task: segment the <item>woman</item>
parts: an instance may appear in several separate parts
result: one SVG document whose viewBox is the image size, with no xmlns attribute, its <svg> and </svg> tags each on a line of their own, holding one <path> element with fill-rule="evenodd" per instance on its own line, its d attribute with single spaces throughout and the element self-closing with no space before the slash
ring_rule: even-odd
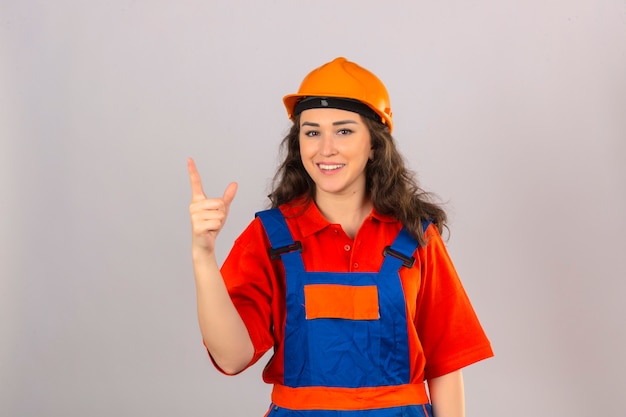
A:
<svg viewBox="0 0 626 417">
<path fill-rule="evenodd" d="M 227 374 L 239 374 L 273 347 L 275 353 L 263 372 L 264 381 L 273 385 L 272 404 L 267 415 L 364 417 L 369 416 L 424 416 L 453 417 L 464 416 L 462 368 L 494 354 L 458 278 L 439 234 L 447 222 L 445 212 L 422 191 L 406 168 L 392 138 L 393 121 L 387 90 L 373 73 L 340 57 L 311 72 L 303 81 L 297 94 L 288 95 L 283 100 L 293 125 L 283 142 L 287 155 L 278 170 L 270 198 L 273 209 L 257 213 L 257 217 L 238 238 L 220 271 L 215 256 L 215 239 L 224 224 L 237 189 L 235 182 L 229 185 L 221 198 L 206 198 L 196 167 L 190 158 L 188 165 L 193 196 L 190 211 L 193 229 L 192 250 L 198 302 L 198 314 L 203 340 L 217 369 Z"/>
</svg>

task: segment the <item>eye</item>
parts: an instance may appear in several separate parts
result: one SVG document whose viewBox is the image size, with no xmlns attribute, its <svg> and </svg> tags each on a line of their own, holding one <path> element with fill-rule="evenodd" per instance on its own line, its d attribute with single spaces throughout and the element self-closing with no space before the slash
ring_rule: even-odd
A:
<svg viewBox="0 0 626 417">
<path fill-rule="evenodd" d="M 311 131 L 304 131 L 303 134 L 304 136 L 309 137 L 313 137 L 319 135 L 319 132 L 314 130 L 309 130 Z"/>
<path fill-rule="evenodd" d="M 336 132 L 340 135 L 348 135 L 354 132 L 352 130 L 347 128 L 344 128 L 339 130 Z"/>
</svg>

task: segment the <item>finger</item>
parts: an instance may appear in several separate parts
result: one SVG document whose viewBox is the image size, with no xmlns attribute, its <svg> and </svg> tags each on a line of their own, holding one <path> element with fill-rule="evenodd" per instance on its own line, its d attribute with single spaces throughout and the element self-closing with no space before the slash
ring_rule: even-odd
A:
<svg viewBox="0 0 626 417">
<path fill-rule="evenodd" d="M 195 163 L 192 158 L 188 158 L 188 169 L 190 180 L 192 195 L 192 201 L 195 201 L 207 198 L 203 190 L 201 179 L 196 167 Z"/>
<path fill-rule="evenodd" d="M 222 228 L 224 224 L 224 219 L 208 219 L 206 220 L 197 220 L 192 223 L 192 229 L 193 233 L 199 235 L 203 235 L 207 233 L 215 232 L 219 232 Z"/>
<path fill-rule="evenodd" d="M 231 182 L 227 187 L 223 195 L 223 199 L 227 210 L 234 199 L 238 188 L 238 184 L 235 182 Z"/>
</svg>

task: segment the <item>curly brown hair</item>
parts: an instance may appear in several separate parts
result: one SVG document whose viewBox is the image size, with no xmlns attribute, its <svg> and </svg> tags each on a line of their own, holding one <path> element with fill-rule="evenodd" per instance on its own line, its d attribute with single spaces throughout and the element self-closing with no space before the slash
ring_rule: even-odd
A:
<svg viewBox="0 0 626 417">
<path fill-rule="evenodd" d="M 422 247 L 427 244 L 421 225 L 421 220 L 432 220 L 441 233 L 446 226 L 447 216 L 441 205 L 435 202 L 432 194 L 424 191 L 419 187 L 414 173 L 407 168 L 403 159 L 387 126 L 365 117 L 361 117 L 370 133 L 373 157 L 366 166 L 366 190 L 376 210 L 382 214 L 394 216 L 404 225 Z M 296 115 L 290 130 L 281 143 L 281 153 L 284 157 L 282 164 L 277 169 L 272 186 L 272 191 L 268 196 L 274 208 L 305 195 L 305 203 L 311 203 L 315 196 L 315 184 L 306 171 L 302 163 L 299 145 L 300 117 Z"/>
</svg>

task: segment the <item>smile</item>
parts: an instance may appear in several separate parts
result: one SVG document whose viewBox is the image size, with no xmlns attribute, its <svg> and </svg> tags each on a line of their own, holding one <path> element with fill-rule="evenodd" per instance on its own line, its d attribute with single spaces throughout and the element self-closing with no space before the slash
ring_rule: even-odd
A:
<svg viewBox="0 0 626 417">
<path fill-rule="evenodd" d="M 321 170 L 326 171 L 330 171 L 339 169 L 345 166 L 345 164 L 318 164 L 318 166 Z"/>
</svg>

